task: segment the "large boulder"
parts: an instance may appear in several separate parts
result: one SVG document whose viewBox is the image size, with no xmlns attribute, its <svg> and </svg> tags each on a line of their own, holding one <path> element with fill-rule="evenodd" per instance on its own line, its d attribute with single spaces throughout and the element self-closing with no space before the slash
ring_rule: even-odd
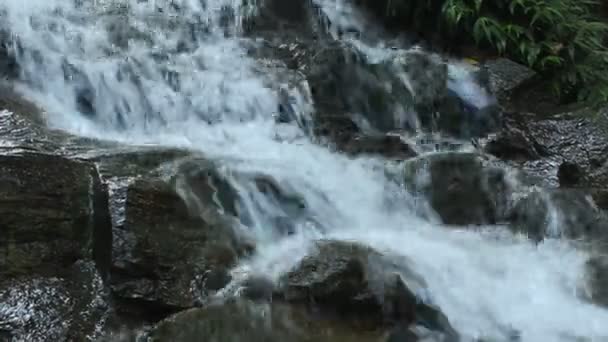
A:
<svg viewBox="0 0 608 342">
<path fill-rule="evenodd" d="M 422 295 L 425 290 L 425 282 L 405 264 L 396 261 L 366 246 L 346 242 L 332 241 L 318 241 L 312 253 L 279 280 L 279 289 L 280 297 L 287 302 L 306 305 L 330 317 L 339 317 L 343 319 L 352 319 L 374 325 L 407 325 L 415 323 L 421 324 L 454 338 L 457 336 L 446 317 L 435 307 L 426 303 Z"/>
<path fill-rule="evenodd" d="M 96 340 L 104 326 L 109 307 L 108 294 L 102 280 L 101 276 L 92 262 L 78 262 L 72 266 L 51 276 L 30 275 L 12 279 L 0 279 L 0 341 L 79 341 Z"/>
<path fill-rule="evenodd" d="M 491 89 L 504 104 L 510 99 L 513 94 L 513 92 L 536 79 L 537 75 L 534 71 L 527 67 L 505 58 L 489 59 L 483 63 L 483 68 L 487 73 Z"/>
<path fill-rule="evenodd" d="M 484 165 L 479 155 L 472 153 L 446 152 L 425 155 L 409 161 L 405 164 L 405 182 L 406 188 L 416 194 L 426 197 L 433 208 L 445 224 L 461 225 L 478 224 L 491 224 L 502 220 L 506 208 L 509 188 L 505 179 L 504 170 Z"/>
<path fill-rule="evenodd" d="M 92 163 L 37 153 L 25 153 L 0 156 L 0 268 L 0 339 L 20 341 L 44 341 L 83 340 L 95 338 L 103 324 L 108 305 L 103 279 L 107 277 L 111 259 L 112 233 L 106 189 Z"/>
<path fill-rule="evenodd" d="M 299 308 L 276 303 L 270 305 L 241 300 L 233 300 L 223 303 L 217 303 L 201 309 L 193 309 L 181 312 L 166 319 L 153 328 L 148 337 L 151 342 L 186 342 L 200 340 L 202 336 L 207 341 L 238 342 L 242 341 L 263 342 L 281 342 L 285 341 L 306 342 L 379 342 L 384 340 L 381 331 L 366 330 L 360 326 L 348 325 L 338 321 L 327 320 L 314 316 Z"/>
<path fill-rule="evenodd" d="M 562 237 L 577 240 L 584 239 L 595 243 L 608 242 L 608 217 L 597 209 L 589 195 L 582 191 L 570 189 L 555 189 L 543 191 L 535 191 L 522 199 L 514 206 L 509 215 L 510 221 L 510 227 L 513 231 L 522 233 L 537 241 L 549 237 L 555 238 Z"/>
<path fill-rule="evenodd" d="M 110 262 L 111 240 L 111 222 L 109 217 L 106 191 L 93 164 L 55 156 L 33 153 L 0 156 L 0 226 L 2 230 L 0 237 L 0 278 L 29 274 L 33 272 L 54 273 L 81 259 L 95 260 L 102 271 L 106 272 Z"/>
<path fill-rule="evenodd" d="M 488 141 L 485 147 L 485 152 L 505 160 L 511 160 L 521 162 L 532 160 L 537 160 L 548 155 L 547 149 L 537 141 L 526 124 L 526 119 L 530 120 L 526 116 L 513 113 L 508 113 L 507 118 L 503 121 L 498 134 Z"/>
<path fill-rule="evenodd" d="M 373 129 L 385 132 L 398 128 L 415 128 L 412 117 L 399 117 L 409 115 L 408 109 L 414 105 L 412 95 L 405 85 L 399 78 L 396 71 L 390 63 L 380 63 L 372 64 L 361 54 L 344 44 L 336 43 L 321 48 L 319 52 L 312 56 L 312 60 L 306 63 L 307 68 L 303 70 L 309 83 L 317 111 L 317 122 L 322 123 L 324 115 L 343 115 L 348 117 L 359 125 L 369 126 Z"/>
<path fill-rule="evenodd" d="M 235 263 L 238 257 L 248 250 L 249 246 L 240 240 L 233 228 L 230 214 L 234 213 L 235 193 L 209 163 L 203 160 L 192 160 L 179 165 L 175 173 L 166 180 L 147 178 L 138 179 L 128 187 L 124 221 L 115 231 L 111 286 L 113 293 L 123 305 L 122 309 L 130 313 L 142 312 L 160 317 L 177 310 L 203 304 L 211 294 L 225 286 L 231 280 L 228 271 Z"/>
<path fill-rule="evenodd" d="M 597 110 L 590 108 L 583 108 L 575 112 L 567 112 L 557 115 L 550 115 L 510 111 L 506 113 L 506 118 L 500 132 L 485 145 L 485 151 L 502 159 L 515 162 L 531 175 L 537 175 L 545 180 L 547 186 L 585 189 L 593 193 L 598 202 L 604 207 L 608 176 L 608 128 L 602 115 L 598 115 Z"/>
<path fill-rule="evenodd" d="M 489 83 L 488 77 L 484 69 L 469 63 L 453 61 L 448 66 L 447 91 L 436 111 L 436 115 L 433 123 L 437 130 L 459 138 L 472 138 L 483 137 L 498 130 L 502 117 L 502 110 L 497 101 Z"/>
</svg>

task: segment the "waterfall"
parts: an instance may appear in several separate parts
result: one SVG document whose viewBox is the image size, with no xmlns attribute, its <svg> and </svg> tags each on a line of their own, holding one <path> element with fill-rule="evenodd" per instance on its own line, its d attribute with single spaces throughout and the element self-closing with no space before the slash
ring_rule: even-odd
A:
<svg viewBox="0 0 608 342">
<path fill-rule="evenodd" d="M 507 342 L 515 330 L 525 342 L 590 340 L 608 340 L 608 312 L 579 298 L 578 293 L 588 255 L 560 240 L 547 240 L 539 245 L 491 226 L 477 230 L 446 228 L 418 212 L 415 197 L 387 176 L 387 160 L 380 157 L 348 157 L 317 143 L 306 126 L 315 108 L 305 81 L 282 68 L 255 58 L 247 50 L 258 43 L 242 34 L 243 21 L 257 12 L 256 1 L 222 0 L 94 0 L 3 0 L 0 4 L 0 31 L 10 32 L 10 49 L 19 66 L 17 89 L 45 109 L 48 125 L 79 135 L 126 143 L 183 147 L 198 150 L 218 164 L 241 195 L 240 209 L 248 218 L 241 228 L 257 240 L 257 253 L 234 270 L 236 275 L 260 274 L 275 280 L 306 255 L 312 241 L 321 237 L 359 242 L 406 258 L 428 284 L 427 297 L 445 313 L 466 342 L 481 338 Z M 319 8 L 333 22 L 330 31 L 336 28 L 373 31 L 374 25 L 345 0 L 314 0 Z M 306 215 L 297 218 L 258 190 L 249 174 L 269 177 L 282 189 L 300 198 L 306 205 Z M 373 58 L 383 58 L 393 50 L 374 33 L 372 38 L 337 36 Z M 480 106 L 492 100 L 464 76 L 450 86 L 469 97 Z M 277 213 L 285 213 L 293 226 L 293 235 L 278 234 Z M 277 120 L 286 97 L 298 120 Z M 459 74 L 456 63 L 450 72 Z"/>
</svg>

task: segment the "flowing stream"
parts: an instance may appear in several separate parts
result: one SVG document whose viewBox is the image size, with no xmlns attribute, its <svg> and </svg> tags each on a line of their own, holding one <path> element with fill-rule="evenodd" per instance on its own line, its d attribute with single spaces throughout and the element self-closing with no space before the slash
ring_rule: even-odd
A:
<svg viewBox="0 0 608 342">
<path fill-rule="evenodd" d="M 548 240 L 538 245 L 493 226 L 481 231 L 442 227 L 436 221 L 416 214 L 413 196 L 386 177 L 386 161 L 381 158 L 349 158 L 314 142 L 306 127 L 314 107 L 304 83 L 284 82 L 284 70 L 262 63 L 248 55 L 247 46 L 253 42 L 239 35 L 242 19 L 256 12 L 255 0 L 244 5 L 238 0 L 160 0 L 152 1 L 130 0 L 1 0 L 0 5 L 0 29 L 8 29 L 13 35 L 16 56 L 21 72 L 19 90 L 45 108 L 49 125 L 80 135 L 127 143 L 185 147 L 199 150 L 232 172 L 267 175 L 306 201 L 309 217 L 295 222 L 296 234 L 281 238 L 274 232 L 270 214 L 281 209 L 247 182 L 234 178 L 243 199 L 242 209 L 250 218 L 244 228 L 257 238 L 258 253 L 239 267 L 235 273 L 259 272 L 275 279 L 302 258 L 313 240 L 322 236 L 359 242 L 405 257 L 428 283 L 427 297 L 441 308 L 466 341 L 484 337 L 492 341 L 509 341 L 515 333 L 525 342 L 554 341 L 608 341 L 608 312 L 580 299 L 583 266 L 588 256 L 560 240 Z M 373 25 L 345 1 L 315 0 L 334 25 L 372 31 Z M 299 119 L 284 124 L 276 120 L 282 89 L 287 92 Z M 380 58 L 392 50 L 359 38 L 342 37 L 366 53 Z M 465 93 L 476 93 L 474 83 L 453 85 Z M 476 101 L 487 101 L 482 93 Z"/>
</svg>

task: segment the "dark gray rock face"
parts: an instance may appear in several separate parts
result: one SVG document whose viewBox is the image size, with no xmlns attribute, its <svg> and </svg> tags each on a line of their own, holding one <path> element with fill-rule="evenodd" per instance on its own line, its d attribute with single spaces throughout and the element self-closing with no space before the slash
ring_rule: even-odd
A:
<svg viewBox="0 0 608 342">
<path fill-rule="evenodd" d="M 559 116 L 542 117 L 536 114 L 525 114 L 510 113 L 498 135 L 490 140 L 485 148 L 487 152 L 503 159 L 515 162 L 528 173 L 542 178 L 546 186 L 572 188 L 584 190 L 590 193 L 601 208 L 608 208 L 607 202 L 608 166 L 608 131 L 600 118 L 594 118 L 588 109 L 581 112 L 563 114 Z"/>
<path fill-rule="evenodd" d="M 176 174 L 167 182 L 157 179 L 140 179 L 130 185 L 127 192 L 124 224 L 117 231 L 114 246 L 111 284 L 114 295 L 127 304 L 132 304 L 131 309 L 143 309 L 163 316 L 174 311 L 195 306 L 204 303 L 209 295 L 224 287 L 230 280 L 228 270 L 249 247 L 240 242 L 231 225 L 231 221 L 219 211 L 230 213 L 234 212 L 230 188 L 223 188 L 214 170 L 203 162 L 191 162 L 180 165 Z M 224 208 L 215 199 L 222 200 L 227 196 Z"/>
<path fill-rule="evenodd" d="M 13 54 L 12 50 L 12 46 L 13 42 L 11 40 L 10 33 L 7 31 L 0 28 L 0 80 L 5 79 L 13 79 L 17 77 L 19 71 L 18 66 Z"/>
<path fill-rule="evenodd" d="M 80 341 L 97 336 L 103 324 L 108 308 L 107 292 L 102 279 L 106 278 L 110 266 L 112 235 L 107 194 L 94 165 L 90 163 L 37 153 L 24 153 L 17 155 L 0 155 L 0 266 L 0 339 L 19 341 Z"/>
<path fill-rule="evenodd" d="M 353 155 L 371 155 L 382 156 L 391 159 L 403 160 L 412 158 L 417 156 L 418 154 L 414 148 L 400 137 L 396 135 L 356 135 L 344 145 L 343 152 Z"/>
<path fill-rule="evenodd" d="M 508 117 L 504 120 L 501 128 L 496 136 L 492 138 L 485 147 L 485 152 L 502 159 L 522 162 L 532 160 L 537 160 L 542 158 L 548 156 L 548 152 L 547 148 L 538 142 L 534 135 L 530 130 L 526 123 L 529 119 L 522 115 L 518 115 L 514 113 L 508 113 Z"/>
<path fill-rule="evenodd" d="M 315 250 L 292 270 L 282 277 L 279 283 L 279 289 L 282 298 L 288 302 L 306 305 L 327 315 L 335 315 L 344 319 L 354 319 L 381 324 L 406 324 L 419 323 L 452 337 L 457 336 L 446 317 L 437 309 L 424 302 L 419 296 L 419 292 L 423 291 L 425 286 L 423 280 L 405 265 L 392 262 L 389 258 L 365 246 L 346 242 L 330 241 L 321 241 L 316 244 Z"/>
<path fill-rule="evenodd" d="M 246 34 L 254 35 L 275 34 L 278 32 L 285 31 L 297 30 L 297 34 L 303 35 L 306 34 L 311 34 L 311 22 L 312 14 L 311 12 L 313 8 L 310 2 L 306 0 L 295 0 L 288 2 L 277 0 L 263 0 L 258 3 L 257 14 L 246 19 L 244 26 Z"/>
<path fill-rule="evenodd" d="M 508 187 L 505 181 L 503 170 L 495 168 L 485 167 L 478 155 L 471 153 L 448 152 L 428 155 L 409 161 L 405 167 L 405 185 L 412 191 L 426 197 L 429 201 L 432 208 L 437 212 L 444 223 L 456 225 L 483 224 L 495 223 L 502 218 L 506 209 L 508 194 Z"/>
<path fill-rule="evenodd" d="M 109 307 L 108 295 L 100 275 L 92 262 L 77 262 L 76 264 L 48 277 L 30 274 L 26 276 L 10 279 L 5 278 L 0 281 L 0 341 L 78 341 L 93 340 L 100 335 L 105 323 Z"/>
<path fill-rule="evenodd" d="M 556 189 L 543 192 L 534 192 L 521 200 L 515 205 L 510 214 L 510 226 L 513 231 L 524 233 L 534 240 L 541 240 L 546 237 L 563 237 L 576 240 L 585 240 L 595 243 L 608 242 L 608 218 L 595 207 L 591 197 L 584 192 L 570 189 Z"/>
<path fill-rule="evenodd" d="M 400 118 L 395 115 L 399 111 L 405 112 L 406 107 L 413 107 L 413 98 L 409 91 L 397 77 L 394 70 L 390 64 L 370 64 L 363 55 L 358 54 L 345 44 L 333 43 L 317 53 L 310 62 L 305 63 L 310 67 L 304 71 L 309 83 L 317 111 L 318 122 L 322 123 L 323 115 L 344 115 L 352 120 L 356 120 L 352 115 L 361 116 L 373 129 L 385 132 L 398 128 L 406 128 L 408 122 L 399 122 Z"/>
<path fill-rule="evenodd" d="M 204 337 L 206 341 L 239 342 L 243 341 L 262 342 L 282 342 L 286 341 L 305 342 L 383 342 L 382 333 L 372 329 L 368 330 L 364 327 L 345 324 L 339 321 L 326 320 L 311 314 L 300 308 L 277 303 L 269 304 L 259 304 L 248 301 L 239 300 L 226 302 L 214 304 L 202 309 L 193 309 L 181 312 L 166 319 L 153 328 L 148 337 L 151 342 L 183 342 L 196 341 Z"/>
<path fill-rule="evenodd" d="M 26 153 L 19 155 L 8 155 L 0 156 L 0 224 L 3 232 L 0 237 L 0 277 L 7 277 L 37 272 L 52 273 L 70 265 L 80 259 L 95 259 L 99 266 L 106 271 L 109 264 L 111 245 L 111 224 L 107 204 L 107 194 L 94 166 L 89 163 L 71 160 L 60 157 L 34 153 Z"/>
<path fill-rule="evenodd" d="M 508 101 L 513 92 L 517 89 L 525 85 L 535 79 L 537 75 L 534 71 L 524 66 L 505 58 L 499 58 L 484 62 L 483 67 L 487 73 L 491 89 L 503 102 Z"/>
</svg>

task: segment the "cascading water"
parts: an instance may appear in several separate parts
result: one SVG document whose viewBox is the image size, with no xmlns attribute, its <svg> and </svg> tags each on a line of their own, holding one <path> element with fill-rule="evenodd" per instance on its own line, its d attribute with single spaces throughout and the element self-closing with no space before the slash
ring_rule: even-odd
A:
<svg viewBox="0 0 608 342">
<path fill-rule="evenodd" d="M 551 240 L 535 245 L 523 238 L 501 233 L 447 229 L 415 213 L 412 196 L 387 178 L 383 158 L 348 158 L 314 143 L 302 123 L 309 119 L 312 104 L 305 87 L 277 84 L 281 70 L 266 66 L 247 55 L 246 45 L 253 43 L 238 35 L 241 19 L 257 10 L 253 1 L 243 6 L 239 0 L 178 1 L 162 0 L 151 1 L 5 0 L 0 3 L 0 27 L 13 34 L 13 48 L 21 73 L 19 90 L 35 100 L 48 111 L 48 124 L 82 135 L 137 144 L 148 143 L 197 149 L 238 175 L 264 174 L 306 202 L 306 218 L 298 220 L 263 195 L 244 177 L 230 178 L 242 194 L 242 209 L 250 215 L 246 228 L 257 238 L 257 254 L 235 270 L 235 274 L 257 272 L 275 279 L 305 255 L 312 240 L 321 236 L 344 240 L 352 240 L 407 257 L 428 284 L 428 298 L 440 307 L 466 341 L 481 337 L 507 342 L 515 330 L 522 341 L 608 341 L 608 312 L 583 301 L 577 295 L 587 255 L 562 241 Z M 335 25 L 353 26 L 371 25 L 345 1 L 319 0 L 315 1 Z M 283 123 L 276 119 L 282 99 L 280 89 L 286 89 L 299 120 Z M 281 212 L 293 221 L 295 234 L 278 237 L 271 228 L 278 224 L 268 218 Z M 379 58 L 391 50 L 352 39 L 360 49 Z M 470 94 L 472 87 L 460 89 Z"/>
</svg>

